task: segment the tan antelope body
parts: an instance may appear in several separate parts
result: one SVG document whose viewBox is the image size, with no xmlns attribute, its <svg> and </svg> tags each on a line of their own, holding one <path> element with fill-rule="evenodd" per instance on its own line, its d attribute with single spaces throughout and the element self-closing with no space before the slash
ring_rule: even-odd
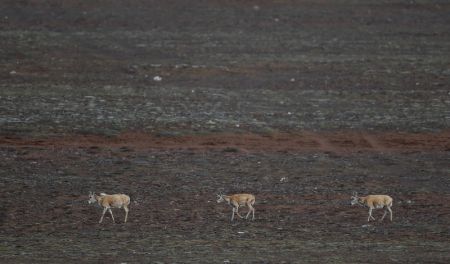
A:
<svg viewBox="0 0 450 264">
<path fill-rule="evenodd" d="M 101 206 L 103 207 L 103 212 L 101 217 L 99 223 L 102 223 L 104 215 L 105 215 L 106 211 L 109 211 L 111 215 L 113 221 L 115 224 L 114 216 L 113 216 L 111 208 L 123 208 L 125 211 L 125 219 L 124 221 L 126 224 L 128 215 L 129 209 L 128 207 L 130 203 L 130 198 L 128 195 L 122 194 L 116 194 L 110 195 L 103 193 L 102 192 L 99 196 L 92 192 L 90 192 L 89 197 L 89 204 L 95 203 L 96 202 Z"/>
<path fill-rule="evenodd" d="M 370 195 L 362 197 L 359 197 L 355 192 L 352 197 L 351 205 L 360 204 L 358 205 L 367 206 L 369 209 L 369 213 L 368 221 L 369 223 L 370 219 L 376 220 L 375 219 L 372 215 L 372 210 L 375 209 L 380 209 L 385 208 L 384 213 L 382 218 L 381 219 L 382 222 L 388 211 L 389 211 L 390 215 L 390 219 L 392 222 L 392 210 L 391 208 L 393 204 L 393 198 L 387 195 Z"/>
<path fill-rule="evenodd" d="M 230 205 L 232 206 L 232 214 L 231 221 L 233 221 L 234 217 L 236 213 L 240 218 L 244 218 L 238 213 L 239 207 L 242 207 L 246 206 L 250 209 L 249 210 L 245 218 L 247 219 L 250 213 L 252 213 L 252 220 L 254 220 L 255 214 L 255 209 L 253 206 L 255 202 L 255 196 L 251 194 L 234 194 L 232 195 L 218 195 L 217 194 L 218 198 L 217 202 L 220 203 L 224 201 L 225 201 Z"/>
</svg>

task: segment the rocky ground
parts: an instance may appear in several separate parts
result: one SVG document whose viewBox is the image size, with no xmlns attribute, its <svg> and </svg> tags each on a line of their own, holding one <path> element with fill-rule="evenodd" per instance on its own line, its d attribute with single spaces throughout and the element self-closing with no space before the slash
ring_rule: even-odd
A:
<svg viewBox="0 0 450 264">
<path fill-rule="evenodd" d="M 244 1 L 99 1 L 31 1 L 5 1 L 0 11 L 0 171 L 0 254 L 6 263 L 114 262 L 139 263 L 444 263 L 450 262 L 450 177 L 450 86 L 450 4 L 445 1 Z M 101 209 L 87 204 L 89 191 L 130 194 L 132 200 L 129 222 L 113 224 L 108 216 L 98 225 Z M 394 197 L 394 222 L 367 222 L 367 208 L 349 206 L 352 191 L 362 194 L 385 193 Z M 218 192 L 250 192 L 256 195 L 256 220 L 229 222 L 231 208 L 215 201 Z M 119 223 L 124 217 L 123 210 L 113 211 Z M 374 215 L 379 220 L 383 211 L 377 210 Z"/>
</svg>

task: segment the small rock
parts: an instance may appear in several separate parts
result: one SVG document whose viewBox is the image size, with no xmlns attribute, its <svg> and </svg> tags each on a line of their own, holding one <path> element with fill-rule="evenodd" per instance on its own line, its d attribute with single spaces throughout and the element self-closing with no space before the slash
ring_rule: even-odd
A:
<svg viewBox="0 0 450 264">
<path fill-rule="evenodd" d="M 154 76 L 153 80 L 155 81 L 159 81 L 157 82 L 162 81 L 162 77 L 158 76 Z"/>
</svg>

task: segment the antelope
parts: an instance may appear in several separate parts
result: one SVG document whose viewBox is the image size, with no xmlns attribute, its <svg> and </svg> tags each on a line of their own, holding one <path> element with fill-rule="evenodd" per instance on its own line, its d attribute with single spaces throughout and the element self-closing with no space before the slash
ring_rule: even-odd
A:
<svg viewBox="0 0 450 264">
<path fill-rule="evenodd" d="M 117 194 L 109 195 L 101 192 L 99 196 L 94 193 L 95 192 L 90 192 L 89 194 L 89 198 L 88 203 L 91 204 L 96 202 L 101 206 L 103 207 L 103 212 L 101 217 L 99 223 L 102 223 L 103 219 L 104 216 L 107 210 L 110 212 L 113 222 L 115 223 L 114 217 L 111 208 L 123 208 L 125 211 L 125 219 L 124 221 L 126 224 L 128 215 L 129 209 L 128 207 L 130 203 L 130 198 L 128 195 L 122 194 Z"/>
<path fill-rule="evenodd" d="M 221 203 L 221 202 L 225 201 L 230 205 L 232 206 L 232 212 L 231 221 L 233 221 L 234 217 L 236 213 L 240 218 L 244 218 L 238 212 L 239 207 L 248 206 L 249 210 L 245 218 L 247 219 L 251 212 L 252 214 L 252 220 L 254 220 L 255 214 L 255 209 L 253 206 L 255 202 L 255 196 L 251 194 L 240 194 L 226 195 L 218 194 L 217 196 L 218 198 L 217 203 Z"/>
<path fill-rule="evenodd" d="M 352 206 L 356 204 L 363 206 L 367 206 L 369 209 L 369 213 L 368 221 L 369 223 L 370 219 L 376 220 L 375 219 L 372 215 L 372 210 L 375 209 L 379 209 L 384 208 L 384 213 L 381 219 L 382 222 L 388 211 L 389 211 L 390 215 L 390 219 L 392 222 L 392 210 L 391 208 L 393 203 L 393 199 L 390 196 L 386 195 L 370 195 L 363 197 L 359 197 L 356 192 L 353 192 L 353 194 L 351 197 L 351 204 Z"/>
</svg>

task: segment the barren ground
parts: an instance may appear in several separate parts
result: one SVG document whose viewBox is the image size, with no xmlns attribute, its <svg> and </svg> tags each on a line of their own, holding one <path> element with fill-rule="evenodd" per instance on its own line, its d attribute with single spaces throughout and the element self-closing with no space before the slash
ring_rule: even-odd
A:
<svg viewBox="0 0 450 264">
<path fill-rule="evenodd" d="M 169 263 L 450 263 L 450 68 L 450 4 L 445 1 L 128 1 L 12 1 L 3 1 L 0 17 L 0 254 L 4 263 Z M 394 222 L 367 222 L 367 208 L 349 206 L 352 190 L 361 194 L 388 193 L 394 198 Z M 132 201 L 129 222 L 123 225 L 124 211 L 115 209 L 116 225 L 108 216 L 98 225 L 101 209 L 87 204 L 88 191 L 130 194 Z M 256 220 L 229 222 L 231 208 L 215 201 L 217 192 L 250 192 L 256 195 Z M 383 212 L 378 210 L 375 215 L 378 221 Z"/>
</svg>

